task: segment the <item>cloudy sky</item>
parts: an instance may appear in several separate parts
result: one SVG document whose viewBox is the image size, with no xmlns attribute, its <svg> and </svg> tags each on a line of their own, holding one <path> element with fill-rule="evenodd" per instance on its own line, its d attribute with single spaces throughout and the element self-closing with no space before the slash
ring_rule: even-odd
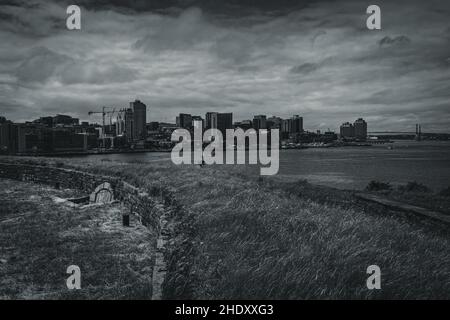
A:
<svg viewBox="0 0 450 320">
<path fill-rule="evenodd" d="M 183 112 L 204 116 L 207 111 L 234 112 L 234 120 L 251 119 L 255 113 L 288 117 L 294 114 L 303 115 L 306 129 L 337 129 L 341 122 L 363 117 L 369 122 L 369 131 L 388 130 L 414 130 L 414 124 L 420 122 L 425 132 L 450 132 L 450 1 L 375 1 L 235 0 L 101 1 L 70 1 L 82 8 L 82 31 L 66 30 L 67 3 L 39 0 L 2 0 L 0 6 L 0 114 L 14 121 L 32 120 L 44 115 L 69 114 L 84 120 L 101 120 L 87 116 L 88 111 L 107 106 L 124 107 L 137 97 L 149 106 L 148 121 L 175 121 L 176 114 Z M 382 30 L 372 32 L 366 28 L 366 7 L 371 4 L 380 5 L 382 14 Z"/>
</svg>

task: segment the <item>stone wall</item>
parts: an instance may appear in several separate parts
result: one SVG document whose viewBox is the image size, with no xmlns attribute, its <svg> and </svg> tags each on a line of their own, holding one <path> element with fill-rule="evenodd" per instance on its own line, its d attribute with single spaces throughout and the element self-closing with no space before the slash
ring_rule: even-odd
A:
<svg viewBox="0 0 450 320">
<path fill-rule="evenodd" d="M 158 232 L 160 228 L 159 220 L 160 212 L 157 207 L 156 203 L 147 192 L 115 177 L 99 175 L 71 169 L 50 166 L 16 163 L 0 162 L 0 178 L 5 178 L 45 184 L 60 188 L 78 189 L 88 195 L 95 190 L 96 187 L 104 182 L 109 182 L 114 190 L 114 199 L 124 202 L 130 207 L 130 212 L 138 216 L 142 224 L 148 227 L 151 227 Z"/>
</svg>

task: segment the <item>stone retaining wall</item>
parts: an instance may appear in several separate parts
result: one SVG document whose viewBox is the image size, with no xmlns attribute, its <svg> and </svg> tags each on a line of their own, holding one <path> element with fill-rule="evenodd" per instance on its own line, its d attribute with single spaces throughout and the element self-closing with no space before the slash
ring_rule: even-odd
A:
<svg viewBox="0 0 450 320">
<path fill-rule="evenodd" d="M 114 190 L 114 198 L 125 203 L 130 206 L 130 211 L 139 217 L 144 226 L 151 227 L 158 232 L 160 231 L 159 217 L 160 213 L 157 208 L 156 203 L 145 191 L 134 186 L 115 177 L 99 175 L 71 169 L 39 165 L 33 165 L 18 163 L 12 163 L 0 162 L 0 178 L 5 178 L 45 184 L 55 187 L 75 189 L 82 191 L 88 195 L 95 190 L 96 187 L 104 182 L 109 182 Z"/>
</svg>

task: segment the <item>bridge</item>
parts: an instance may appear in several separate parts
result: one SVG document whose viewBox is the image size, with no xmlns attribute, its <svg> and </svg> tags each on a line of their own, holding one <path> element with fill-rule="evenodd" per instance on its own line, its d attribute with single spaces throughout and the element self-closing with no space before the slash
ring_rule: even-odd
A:
<svg viewBox="0 0 450 320">
<path fill-rule="evenodd" d="M 422 138 L 422 133 L 421 126 L 420 124 L 416 124 L 416 128 L 415 132 L 395 131 L 376 131 L 368 132 L 368 135 L 414 135 L 416 140 L 420 141 Z"/>
</svg>

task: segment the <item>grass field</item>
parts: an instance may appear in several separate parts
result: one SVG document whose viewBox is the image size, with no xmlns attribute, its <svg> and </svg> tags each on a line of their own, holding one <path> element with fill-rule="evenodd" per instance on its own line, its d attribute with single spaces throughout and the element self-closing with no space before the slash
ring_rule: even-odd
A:
<svg viewBox="0 0 450 320">
<path fill-rule="evenodd" d="M 39 159 L 44 162 L 59 162 L 63 166 L 81 168 L 88 171 L 119 175 L 128 181 L 151 189 L 164 187 L 174 197 L 176 210 L 173 217 L 176 226 L 168 254 L 169 266 L 164 292 L 165 298 L 286 299 L 352 299 L 385 298 L 391 299 L 450 298 L 450 238 L 447 226 L 427 223 L 404 214 L 388 211 L 380 206 L 359 202 L 350 191 L 340 191 L 329 188 L 313 186 L 304 181 L 288 182 L 257 176 L 257 169 L 240 166 L 176 166 L 165 163 L 129 163 L 60 159 Z M 366 267 L 376 264 L 381 268 L 381 290 L 368 290 L 366 286 Z"/>
<path fill-rule="evenodd" d="M 121 211 L 125 209 L 119 204 L 111 204 L 99 207 L 73 208 L 54 200 L 55 197 L 64 198 L 73 196 L 75 192 L 71 190 L 57 190 L 44 186 L 9 180 L 0 180 L 0 276 L 0 299 L 151 299 L 151 280 L 155 237 L 144 227 L 133 221 L 130 228 L 121 227 Z M 67 290 L 66 280 L 69 276 L 66 271 L 69 265 L 78 265 L 81 270 L 81 290 Z"/>
</svg>

